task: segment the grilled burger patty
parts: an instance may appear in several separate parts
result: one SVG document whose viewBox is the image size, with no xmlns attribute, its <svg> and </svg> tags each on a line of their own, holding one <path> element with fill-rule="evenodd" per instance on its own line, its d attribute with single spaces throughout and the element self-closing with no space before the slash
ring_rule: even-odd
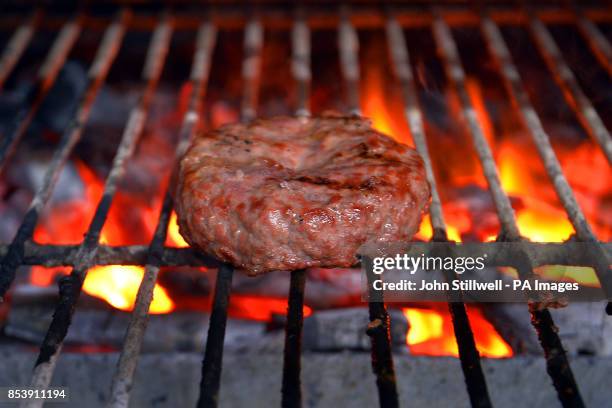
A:
<svg viewBox="0 0 612 408">
<path fill-rule="evenodd" d="M 363 243 L 409 240 L 416 231 L 429 199 L 429 190 L 422 161 L 414 149 L 399 143 L 373 129 L 369 120 L 355 117 L 324 116 L 308 119 L 281 117 L 255 121 L 248 124 L 232 124 L 198 135 L 181 162 L 176 201 L 180 233 L 190 245 L 246 271 L 251 276 L 275 270 L 292 270 L 310 267 L 348 267 L 357 263 L 356 252 Z"/>
</svg>

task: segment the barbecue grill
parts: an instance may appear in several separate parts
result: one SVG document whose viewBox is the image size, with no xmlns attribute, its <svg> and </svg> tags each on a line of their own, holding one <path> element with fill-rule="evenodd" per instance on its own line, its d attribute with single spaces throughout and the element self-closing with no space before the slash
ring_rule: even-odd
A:
<svg viewBox="0 0 612 408">
<path fill-rule="evenodd" d="M 24 5 L 8 5 L 0 20 L 0 26 L 15 29 L 0 58 L 0 88 L 4 85 L 40 26 L 59 30 L 39 72 L 25 108 L 16 116 L 0 144 L 0 173 L 6 168 L 82 31 L 104 27 L 104 34 L 88 72 L 88 82 L 70 122 L 57 145 L 41 188 L 37 191 L 11 243 L 1 246 L 0 295 L 5 298 L 21 265 L 71 266 L 71 273 L 61 279 L 54 317 L 40 348 L 30 385 L 39 388 L 49 387 L 88 269 L 95 265 L 142 265 L 145 271 L 113 380 L 108 406 L 127 407 L 159 269 L 166 266 L 204 266 L 219 268 L 203 361 L 198 407 L 218 406 L 225 332 L 233 273 L 232 266 L 218 262 L 191 249 L 165 247 L 168 224 L 174 203 L 170 189 L 166 192 L 151 245 L 109 246 L 98 242 L 117 188 L 142 133 L 175 30 L 197 31 L 197 43 L 191 66 L 188 108 L 180 128 L 174 161 L 179 159 L 199 125 L 218 29 L 244 30 L 242 70 L 241 121 L 256 118 L 264 32 L 268 28 L 289 32 L 292 52 L 290 64 L 295 86 L 294 115 L 308 117 L 310 110 L 311 65 L 310 30 L 337 29 L 339 67 L 343 80 L 347 113 L 360 115 L 359 28 L 384 28 L 392 67 L 402 92 L 405 115 L 414 144 L 423 159 L 432 193 L 430 213 L 434 242 L 448 242 L 447 230 L 430 154 L 404 28 L 431 28 L 447 79 L 457 95 L 462 114 L 493 199 L 501 227 L 498 242 L 522 242 L 509 197 L 502 188 L 493 154 L 466 87 L 466 76 L 451 27 L 478 27 L 521 121 L 532 138 L 557 195 L 574 229 L 576 241 L 591 243 L 597 263 L 593 265 L 604 292 L 612 294 L 612 276 L 609 270 L 609 243 L 600 243 L 583 213 L 562 170 L 547 133 L 525 89 L 499 26 L 526 26 L 543 59 L 581 125 L 603 151 L 608 163 L 612 163 L 612 137 L 561 53 L 560 47 L 549 31 L 548 24 L 575 24 L 601 66 L 612 74 L 612 46 L 597 24 L 612 23 L 612 10 L 603 3 L 573 4 L 544 3 L 537 6 L 490 3 L 466 4 L 451 2 L 445 4 L 422 2 L 379 4 L 360 2 L 332 5 L 319 2 L 260 2 L 243 9 L 233 2 L 214 2 L 202 7 L 187 2 L 168 7 L 163 4 L 121 6 L 111 3 L 75 9 L 63 6 L 53 10 Z M 143 68 L 140 98 L 130 113 L 92 221 L 81 245 L 44 245 L 33 242 L 33 233 L 63 168 L 83 132 L 96 97 L 121 46 L 126 31 L 136 28 L 153 31 Z M 282 405 L 287 407 L 303 405 L 300 377 L 305 275 L 304 270 L 291 271 L 282 381 Z M 531 318 L 546 360 L 547 370 L 563 407 L 585 405 L 549 310 L 530 308 Z M 390 320 L 384 302 L 370 302 L 367 332 L 371 339 L 371 359 L 381 407 L 399 406 L 389 331 Z M 455 301 L 448 303 L 459 351 L 459 356 L 471 405 L 482 407 L 493 405 L 464 303 Z M 552 263 L 563 263 L 565 244 L 541 246 L 542 256 Z M 530 278 L 538 262 L 528 258 L 528 267 L 518 270 L 521 278 Z"/>
</svg>

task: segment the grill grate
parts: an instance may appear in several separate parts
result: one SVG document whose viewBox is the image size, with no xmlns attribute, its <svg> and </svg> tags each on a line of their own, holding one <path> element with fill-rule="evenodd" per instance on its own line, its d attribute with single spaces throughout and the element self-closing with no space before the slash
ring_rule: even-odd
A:
<svg viewBox="0 0 612 408">
<path fill-rule="evenodd" d="M 431 188 L 432 201 L 429 210 L 433 233 L 433 241 L 440 242 L 448 242 L 446 227 L 443 215 L 441 202 L 427 146 L 422 115 L 419 108 L 414 79 L 410 65 L 406 42 L 401 27 L 391 15 L 386 25 L 390 51 L 395 72 L 402 86 L 407 119 L 415 145 L 425 164 L 427 178 Z M 490 400 L 476 345 L 464 304 L 459 302 L 449 302 L 449 307 L 456 336 L 463 369 L 472 405 L 477 406 L 491 406 Z"/>
<path fill-rule="evenodd" d="M 88 268 L 101 264 L 144 264 L 145 272 L 112 384 L 109 406 L 127 407 L 155 283 L 160 267 L 170 265 L 215 265 L 219 268 L 202 370 L 199 407 L 210 407 L 218 404 L 225 330 L 233 269 L 188 249 L 164 248 L 169 218 L 174 205 L 171 191 L 167 190 L 151 245 L 141 246 L 108 247 L 98 243 L 119 180 L 140 136 L 168 51 L 173 28 L 199 29 L 191 73 L 191 92 L 174 159 L 181 157 L 198 125 L 201 100 L 205 92 L 218 26 L 242 25 L 245 17 L 218 6 L 224 12 L 204 19 L 166 12 L 152 24 L 151 18 L 122 9 L 108 27 L 88 74 L 89 82 L 47 170 L 42 187 L 37 192 L 11 244 L 1 247 L 0 296 L 4 298 L 20 265 L 73 266 L 71 274 L 60 282 L 60 300 L 40 351 L 32 379 L 32 386 L 48 387 Z M 576 24 L 603 68 L 612 73 L 612 47 L 594 23 L 598 19 L 612 20 L 612 12 L 600 9 L 549 8 L 542 10 L 493 9 L 489 10 L 432 9 L 427 12 L 396 9 L 378 13 L 344 6 L 331 12 L 314 7 L 296 9 L 293 20 L 260 10 L 249 15 L 245 23 L 241 119 L 246 122 L 256 117 L 264 26 L 292 28 L 292 72 L 296 89 L 295 115 L 309 116 L 310 74 L 310 30 L 329 25 L 338 29 L 339 59 L 349 113 L 360 114 L 359 42 L 355 26 L 385 26 L 393 68 L 401 86 L 408 125 L 417 149 L 423 158 L 432 192 L 430 211 L 434 242 L 448 242 L 441 202 L 428 151 L 424 126 L 402 26 L 431 27 L 447 76 L 459 98 L 461 109 L 495 204 L 502 229 L 498 241 L 521 242 L 510 200 L 501 187 L 493 156 L 466 90 L 465 76 L 450 26 L 479 25 L 487 46 L 519 114 L 534 141 L 549 176 L 580 241 L 594 243 L 600 264 L 594 265 L 606 294 L 612 293 L 612 283 L 604 245 L 599 243 L 585 218 L 562 171 L 547 134 L 527 94 L 497 24 L 526 24 L 544 60 L 587 133 L 596 141 L 612 164 L 612 138 L 578 83 L 546 27 L 545 22 L 567 22 Z M 60 173 L 82 133 L 95 98 L 120 48 L 128 23 L 154 30 L 142 75 L 143 87 L 140 101 L 131 112 L 100 202 L 83 243 L 77 246 L 39 245 L 30 242 L 40 214 L 50 197 Z M 84 24 L 81 13 L 64 23 L 39 72 L 29 105 L 17 115 L 0 148 L 0 172 L 5 166 L 54 82 Z M 282 406 L 293 407 L 302 405 L 300 374 L 305 273 L 302 269 L 291 273 L 282 387 Z M 546 309 L 530 311 L 546 358 L 548 372 L 564 407 L 584 405 L 550 313 Z M 390 319 L 383 302 L 371 302 L 368 332 L 372 339 L 372 362 L 382 406 L 399 406 L 388 328 Z M 452 301 L 449 306 L 468 392 L 473 406 L 486 407 L 492 405 L 464 303 Z M 36 9 L 16 30 L 0 59 L 0 89 L 27 47 L 41 19 L 42 11 Z M 563 244 L 543 247 L 539 254 L 550 259 L 563 259 Z M 532 276 L 535 262 L 525 251 L 526 268 L 518 270 L 522 278 Z"/>
<path fill-rule="evenodd" d="M 50 89 L 75 42 L 81 30 L 81 18 L 77 15 L 74 19 L 65 24 L 58 35 L 54 43 L 37 75 L 37 79 L 30 97 L 31 103 L 17 113 L 9 130 L 5 136 L 0 147 L 0 173 L 1 175 L 5 165 L 10 159 L 17 145 L 24 134 Z M 11 49 L 11 45 L 7 45 L 7 55 Z M 7 67 L 7 63 L 0 62 L 0 66 Z M 7 72 L 12 69 L 13 62 Z M 0 89 L 2 82 L 4 81 L 0 81 Z"/>
<path fill-rule="evenodd" d="M 469 130 L 495 204 L 501 226 L 501 232 L 498 240 L 510 242 L 517 242 L 521 240 L 513 210 L 508 197 L 503 190 L 492 154 L 484 133 L 482 126 L 477 117 L 468 95 L 465 83 L 465 74 L 462 68 L 457 48 L 449 28 L 438 14 L 434 23 L 434 33 L 447 73 L 458 94 L 464 116 L 468 124 Z M 548 311 L 545 309 L 540 311 L 531 311 L 533 324 L 537 331 L 542 346 L 547 357 L 548 373 L 552 378 L 562 403 L 567 406 L 580 406 L 584 405 L 581 398 L 560 339 L 554 328 L 554 324 Z M 531 260 L 527 259 L 528 268 L 518 268 L 518 272 L 521 279 L 527 279 L 534 276 Z"/>
</svg>

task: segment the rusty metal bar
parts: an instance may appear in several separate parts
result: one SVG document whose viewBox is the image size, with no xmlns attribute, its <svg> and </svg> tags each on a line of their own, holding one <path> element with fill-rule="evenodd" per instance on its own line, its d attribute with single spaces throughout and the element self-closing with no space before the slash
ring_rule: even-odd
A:
<svg viewBox="0 0 612 408">
<path fill-rule="evenodd" d="M 31 383 L 33 387 L 44 389 L 49 385 L 62 344 L 69 328 L 82 287 L 88 270 L 91 266 L 99 245 L 100 236 L 108 215 L 119 181 L 125 173 L 126 164 L 134 151 L 145 124 L 149 106 L 152 99 L 164 65 L 172 33 L 172 23 L 170 17 L 164 16 L 153 34 L 151 39 L 142 73 L 143 85 L 143 92 L 137 104 L 131 111 L 109 173 L 105 182 L 103 193 L 83 242 L 78 250 L 75 264 L 70 274 L 60 281 L 60 299 L 42 345 L 34 370 Z"/>
<path fill-rule="evenodd" d="M 433 31 L 439 53 L 444 65 L 447 77 L 456 93 L 462 108 L 462 113 L 477 153 L 499 217 L 501 226 L 501 235 L 510 240 L 517 240 L 521 237 L 516 224 L 514 212 L 509 199 L 502 188 L 497 169 L 490 147 L 487 142 L 484 130 L 470 99 L 465 82 L 465 75 L 459 55 L 449 27 L 439 15 L 433 22 Z"/>
<path fill-rule="evenodd" d="M 416 148 L 424 162 L 427 180 L 431 190 L 431 201 L 429 209 L 433 235 L 436 239 L 447 239 L 446 227 L 439 193 L 431 159 L 427 145 L 422 112 L 419 106 L 418 98 L 406 42 L 402 28 L 394 17 L 389 17 L 386 26 L 386 31 L 392 63 L 393 70 L 401 85 L 405 116 Z"/>
<path fill-rule="evenodd" d="M 288 298 L 288 308 L 285 333 L 282 386 L 282 399 L 281 406 L 286 407 L 302 407 L 301 370 L 301 363 L 304 295 L 305 285 L 305 270 L 296 270 L 291 272 L 290 286 Z M 292 33 L 292 72 L 296 87 L 297 98 L 295 112 L 298 117 L 310 117 L 309 100 L 311 75 L 310 62 L 310 33 L 304 18 L 303 10 L 298 9 Z"/>
<path fill-rule="evenodd" d="M 308 11 L 308 23 L 311 29 L 337 29 L 339 18 L 336 2 L 330 2 L 322 8 L 311 2 L 301 2 L 306 4 Z M 279 2 L 274 6 L 267 7 L 259 2 L 258 9 L 261 23 L 268 29 L 275 30 L 290 30 L 293 24 L 292 18 L 285 3 Z M 407 2 L 392 2 L 396 9 L 395 16 L 402 27 L 425 28 L 430 26 L 433 19 L 431 15 L 423 12 L 423 7 L 414 6 Z M 221 30 L 243 30 L 245 22 L 245 11 L 239 7 L 220 7 L 216 4 L 214 13 L 211 17 L 212 23 Z M 480 20 L 478 14 L 467 8 L 450 5 L 440 10 L 450 27 L 478 27 Z M 378 12 L 373 13 L 371 8 L 357 5 L 351 12 L 351 23 L 358 29 L 384 28 L 385 21 L 384 16 Z M 538 7 L 534 11 L 543 22 L 553 24 L 575 24 L 575 14 L 568 7 Z M 491 10 L 491 18 L 499 24 L 510 25 L 521 25 L 527 21 L 525 13 L 516 6 L 509 7 L 496 7 Z M 178 3 L 175 9 L 175 25 L 177 30 L 197 30 L 204 15 L 189 8 L 182 9 Z M 612 23 L 612 9 L 601 6 L 583 6 L 583 13 L 587 19 L 595 23 L 607 24 Z M 135 30 L 146 31 L 154 30 L 156 17 L 150 13 L 138 13 L 129 26 Z M 4 13 L 0 15 L 0 30 L 15 28 L 17 24 L 15 22 L 21 15 Z M 54 15 L 40 22 L 42 27 L 57 28 L 67 21 L 67 17 Z M 88 17 L 92 27 L 106 26 L 110 19 L 102 15 Z"/>
<path fill-rule="evenodd" d="M 111 396 L 107 406 L 114 408 L 120 408 L 127 407 L 144 334 L 147 326 L 149 309 L 153 296 L 153 291 L 162 262 L 170 215 L 174 206 L 173 197 L 173 183 L 177 176 L 179 160 L 187 148 L 192 138 L 200 118 L 201 101 L 207 84 L 216 36 L 216 28 L 209 21 L 202 24 L 198 32 L 196 46 L 190 78 L 190 82 L 192 86 L 188 109 L 186 113 L 180 130 L 179 141 L 176 149 L 171 183 L 166 192 L 155 232 L 146 259 L 144 276 L 139 288 L 134 308 L 120 355 L 117 367 L 113 377 L 111 389 Z"/>
<path fill-rule="evenodd" d="M 0 57 L 0 90 L 1 90 L 14 67 L 24 52 L 33 37 L 34 33 L 43 13 L 40 9 L 36 9 L 32 14 L 15 32 L 9 41 Z"/>
<path fill-rule="evenodd" d="M 529 242 L 528 248 L 535 266 L 556 264 L 578 266 L 585 266 L 591 263 L 591 255 L 579 247 L 560 243 L 537 243 Z M 27 241 L 22 265 L 38 265 L 47 267 L 66 266 L 74 265 L 79 245 L 41 245 Z M 101 245 L 93 261 L 95 265 L 144 265 L 147 261 L 148 246 L 144 245 L 113 246 Z M 188 247 L 184 248 L 164 247 L 161 256 L 161 265 L 170 267 L 185 266 L 217 268 L 221 262 L 194 249 Z M 490 259 L 495 258 L 505 265 L 512 265 L 512 251 L 505 252 L 495 248 L 495 253 L 489 243 L 481 243 L 479 250 Z M 612 254 L 612 243 L 605 243 L 601 245 L 606 253 Z M 8 252 L 8 245 L 0 245 L 0 257 Z M 454 250 L 461 257 L 460 246 Z"/>
<path fill-rule="evenodd" d="M 41 187 L 36 193 L 16 234 L 0 264 L 0 301 L 4 300 L 5 295 L 15 277 L 16 270 L 23 261 L 25 242 L 31 239 L 40 214 L 49 199 L 61 172 L 69 156 L 82 134 L 96 96 L 120 47 L 124 34 L 129 13 L 124 9 L 108 28 L 88 73 L 88 83 L 74 114 L 73 119 L 65 130 L 46 173 Z"/>
<path fill-rule="evenodd" d="M 379 405 L 384 408 L 390 408 L 399 407 L 399 400 L 396 382 L 390 338 L 390 330 L 391 322 L 381 293 L 378 297 L 373 287 L 374 281 L 379 278 L 374 275 L 371 267 L 366 267 L 366 273 L 368 288 L 368 299 L 369 321 L 366 332 L 371 341 L 371 361 L 372 369 L 376 377 L 376 381 L 378 392 Z"/>
<path fill-rule="evenodd" d="M 292 28 L 292 74 L 296 82 L 296 105 L 295 114 L 299 117 L 306 117 L 310 116 L 310 112 L 309 101 L 311 77 L 310 54 L 311 50 L 310 37 L 310 32 L 304 14 L 303 10 L 299 10 Z"/>
<path fill-rule="evenodd" d="M 371 340 L 371 359 L 372 369 L 375 374 L 380 406 L 385 407 L 395 407 L 399 406 L 395 374 L 391 350 L 390 327 L 390 319 L 383 301 L 375 301 L 371 299 L 368 303 L 369 313 L 369 320 L 367 332 Z M 338 28 L 338 45 L 341 71 L 345 85 L 345 96 L 348 110 L 350 115 L 361 115 L 359 86 L 360 80 L 359 60 L 358 56 L 359 48 L 359 42 L 357 33 L 351 22 L 349 8 L 343 4 L 340 8 L 340 22 Z M 370 280 L 371 276 L 368 275 L 369 288 L 373 288 Z"/>
<path fill-rule="evenodd" d="M 606 255 L 585 217 L 563 172 L 550 142 L 550 139 L 541 122 L 522 83 L 520 75 L 513 61 L 509 50 L 497 25 L 486 14 L 482 20 L 481 28 L 489 50 L 499 68 L 507 90 L 510 95 L 522 121 L 532 137 L 550 179 L 559 199 L 565 210 L 573 226 L 580 241 L 595 243 L 594 250 L 598 252 L 597 258 L 601 260 L 600 264 L 594 266 L 602 287 L 608 296 L 612 293 L 612 277 L 610 273 Z"/>
<path fill-rule="evenodd" d="M 592 51 L 603 67 L 607 70 L 610 75 L 612 75 L 612 46 L 607 39 L 595 24 L 590 20 L 580 11 L 576 17 L 576 24 L 589 45 Z"/>
<path fill-rule="evenodd" d="M 231 284 L 234 270 L 232 266 L 228 264 L 224 264 L 219 267 L 215 289 L 213 305 L 210 320 L 202 369 L 202 377 L 200 385 L 200 393 L 197 405 L 198 408 L 213 408 L 218 406 L 219 398 L 219 393 L 225 332 L 229 302 L 231 290 Z"/>
<path fill-rule="evenodd" d="M 82 18 L 78 14 L 76 17 L 65 24 L 57 36 L 43 64 L 39 70 L 34 85 L 27 98 L 27 103 L 25 107 L 19 110 L 13 119 L 10 127 L 0 145 L 0 176 L 10 160 L 15 150 L 17 145 L 25 133 L 43 101 L 54 83 L 60 69 L 63 65 L 69 52 L 75 43 L 80 33 L 82 24 Z"/>
<path fill-rule="evenodd" d="M 501 227 L 501 233 L 497 240 L 511 242 L 518 242 L 522 241 L 516 222 L 513 210 L 508 197 L 502 189 L 493 157 L 482 127 L 468 94 L 465 83 L 465 75 L 457 48 L 449 27 L 438 14 L 434 21 L 433 31 L 437 46 L 448 77 L 456 92 L 460 102 L 463 116 L 467 123 L 470 134 L 495 204 Z M 560 401 L 565 406 L 584 406 L 565 352 L 551 317 L 544 319 L 539 318 L 549 313 L 544 307 L 537 314 L 531 309 L 532 323 L 537 332 L 546 357 L 547 370 L 552 379 Z M 522 262 L 524 266 L 517 269 L 521 279 L 531 279 L 533 275 L 533 265 L 526 253 Z"/>
<path fill-rule="evenodd" d="M 305 286 L 305 270 L 296 270 L 291 272 L 290 286 L 288 300 L 288 304 L 287 321 L 285 331 L 284 358 L 283 363 L 282 392 L 282 401 L 281 406 L 287 408 L 302 406 L 302 395 L 300 375 L 301 373 L 301 353 L 303 321 L 304 292 Z"/>
<path fill-rule="evenodd" d="M 46 267 L 65 266 L 71 266 L 75 264 L 79 245 L 42 245 L 27 241 L 24 245 L 24 253 L 21 265 L 38 265 Z M 115 246 L 101 245 L 94 259 L 95 265 L 141 265 L 145 264 L 148 250 L 147 245 Z M 161 258 L 162 266 L 199 266 L 216 267 L 220 265 L 219 261 L 190 248 L 177 248 L 165 247 Z M 6 255 L 9 250 L 9 245 L 0 245 L 0 256 Z"/>
<path fill-rule="evenodd" d="M 341 6 L 340 13 L 340 21 L 338 27 L 338 45 L 340 60 L 340 67 L 344 81 L 347 107 L 350 114 L 355 115 L 361 115 L 359 81 L 360 83 L 360 72 L 358 55 L 359 49 L 359 41 L 357 33 L 350 20 L 348 8 Z"/>
<path fill-rule="evenodd" d="M 563 56 L 554 39 L 547 28 L 542 21 L 538 19 L 535 15 L 531 15 L 529 23 L 530 30 L 537 46 L 547 65 L 561 89 L 568 103 L 574 111 L 584 128 L 594 141 L 599 145 L 607 159 L 608 163 L 612 165 L 612 137 L 591 102 L 585 94 Z"/>
<path fill-rule="evenodd" d="M 244 50 L 242 70 L 242 78 L 244 82 L 241 110 L 241 120 L 247 122 L 255 118 L 256 114 L 257 108 L 261 70 L 261 55 L 263 44 L 263 27 L 258 18 L 254 17 L 250 19 L 245 27 L 244 38 Z"/>
<path fill-rule="evenodd" d="M 391 15 L 387 22 L 386 29 L 392 63 L 395 73 L 401 84 L 405 109 L 405 114 L 416 148 L 425 164 L 426 176 L 430 187 L 432 199 L 429 210 L 430 218 L 433 233 L 432 242 L 448 242 L 447 233 L 439 194 L 431 160 L 427 145 L 422 115 L 419 105 L 413 73 L 410 64 L 408 49 L 402 29 L 395 19 Z M 460 357 L 468 391 L 472 405 L 476 407 L 491 407 L 491 403 L 484 374 L 481 367 L 480 358 L 476 345 L 465 306 L 463 302 L 449 302 L 449 309 L 452 319 Z"/>
<path fill-rule="evenodd" d="M 218 407 L 224 336 L 234 267 L 228 264 L 222 264 L 218 271 L 212 310 L 207 338 L 203 363 L 199 397 L 197 407 Z M 252 16 L 247 23 L 244 34 L 244 50 L 242 70 L 243 86 L 241 113 L 241 119 L 244 123 L 256 118 L 261 69 L 261 53 L 263 45 L 263 27 L 257 16 Z"/>
</svg>

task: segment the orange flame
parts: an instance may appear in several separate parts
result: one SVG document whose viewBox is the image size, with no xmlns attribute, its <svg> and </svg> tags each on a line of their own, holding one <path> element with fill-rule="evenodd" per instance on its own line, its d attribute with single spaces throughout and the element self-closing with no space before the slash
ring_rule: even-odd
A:
<svg viewBox="0 0 612 408">
<path fill-rule="evenodd" d="M 541 242 L 561 242 L 567 240 L 574 232 L 573 228 L 556 197 L 554 190 L 547 179 L 543 165 L 533 145 L 521 144 L 523 139 L 515 137 L 496 138 L 486 106 L 482 90 L 477 80 L 470 78 L 467 82 L 467 88 L 478 119 L 481 124 L 486 138 L 496 155 L 501 183 L 505 191 L 512 197 L 520 199 L 516 214 L 517 225 L 521 234 L 532 241 Z M 596 171 L 599 185 L 612 186 L 609 167 L 600 165 L 605 161 L 601 160 Z M 572 183 L 580 185 L 580 182 L 573 182 L 572 178 L 580 174 L 582 179 L 590 172 L 584 168 L 594 167 L 582 165 L 580 171 L 568 171 L 568 178 Z M 589 198 L 597 200 L 602 196 L 601 191 L 592 190 Z M 597 154 L 595 145 L 588 148 L 592 155 L 600 158 L 601 154 Z M 492 236 L 481 237 L 486 241 L 491 240 Z M 568 155 L 560 155 L 562 163 Z M 584 143 L 579 150 L 583 150 L 589 143 Z M 569 156 L 574 157 L 573 151 Z"/>
<path fill-rule="evenodd" d="M 177 221 L 177 214 L 173 211 L 171 214 L 168 227 L 168 231 L 167 240 L 166 244 L 170 246 L 179 247 L 187 247 L 189 246 L 182 236 L 179 231 L 179 227 Z"/>
<path fill-rule="evenodd" d="M 498 150 L 498 158 L 501 182 L 504 189 L 510 196 L 521 197 L 524 207 L 516 211 L 517 226 L 523 236 L 535 242 L 562 242 L 568 239 L 574 231 L 573 227 L 562 210 L 538 198 L 538 191 L 542 189 L 542 183 L 535 183 L 531 174 L 529 167 L 524 165 L 524 153 L 509 143 L 503 143 Z"/>
<path fill-rule="evenodd" d="M 426 214 L 423 218 L 419 230 L 415 236 L 415 237 L 424 241 L 428 241 L 432 239 L 433 235 L 433 231 L 432 226 L 430 220 L 430 215 Z M 459 230 L 455 226 L 451 225 L 447 225 L 447 238 L 452 241 L 458 242 L 462 242 Z"/>
<path fill-rule="evenodd" d="M 103 183 L 91 169 L 81 162 L 77 162 L 76 167 L 85 186 L 85 197 L 55 206 L 51 216 L 45 218 L 34 234 L 35 241 L 39 243 L 68 244 L 79 244 L 95 211 L 95 207 L 103 192 Z M 90 267 L 83 285 L 83 290 L 90 295 L 102 299 L 114 307 L 123 310 L 132 310 L 144 271 L 143 267 L 120 265 Z M 100 243 L 113 245 L 132 244 L 134 239 L 132 231 L 123 225 L 121 207 L 129 208 L 131 198 L 118 191 L 116 200 L 110 210 L 107 221 L 101 233 Z M 56 275 L 69 273 L 69 269 L 64 267 L 52 268 L 33 266 L 30 275 L 30 282 L 35 285 L 45 286 L 52 283 Z M 151 313 L 167 313 L 174 310 L 175 306 L 163 287 L 156 283 L 153 293 L 153 299 L 149 309 Z M 152 234 L 157 211 L 153 208 L 139 209 L 145 233 Z"/>
<path fill-rule="evenodd" d="M 144 268 L 139 266 L 119 265 L 111 265 L 107 266 L 98 266 L 91 268 L 88 272 L 83 286 L 83 290 L 90 295 L 104 300 L 117 309 L 129 311 L 133 309 L 138 289 L 144 275 Z M 149 313 L 156 314 L 168 313 L 174 310 L 174 304 L 165 290 L 160 285 L 156 284 L 153 291 L 153 299 L 150 306 Z"/>
<path fill-rule="evenodd" d="M 365 116 L 370 118 L 373 128 L 385 134 L 402 143 L 413 146 L 413 140 L 409 137 L 410 133 L 404 115 L 403 105 L 400 99 L 394 98 L 385 91 L 386 79 L 380 65 L 373 64 L 365 69 L 363 82 L 364 94 L 362 109 Z M 461 219 L 448 217 L 447 222 L 447 234 L 449 239 L 461 243 L 461 232 L 469 231 L 469 225 L 466 225 L 465 220 Z M 433 234 L 428 214 L 423 219 L 416 237 L 424 241 L 429 241 Z"/>
<path fill-rule="evenodd" d="M 401 309 L 411 325 L 405 338 L 412 354 L 444 356 L 453 356 L 458 357 L 458 350 L 451 318 L 448 312 L 443 313 L 438 310 L 410 308 Z M 478 350 L 482 356 L 496 358 L 512 357 L 513 353 L 512 349 L 503 339 L 491 324 L 485 318 L 479 310 L 474 308 L 468 308 L 468 314 Z"/>
<path fill-rule="evenodd" d="M 362 109 L 366 117 L 370 118 L 373 127 L 380 132 L 385 134 L 404 144 L 412 145 L 412 140 L 409 136 L 409 130 L 405 121 L 401 120 L 396 120 L 396 116 L 404 114 L 400 104 L 389 104 L 388 99 L 392 97 L 385 92 L 385 85 L 387 82 L 384 78 L 385 75 L 379 67 L 373 67 L 364 72 L 364 79 L 363 83 L 364 89 L 364 95 Z"/>
</svg>

